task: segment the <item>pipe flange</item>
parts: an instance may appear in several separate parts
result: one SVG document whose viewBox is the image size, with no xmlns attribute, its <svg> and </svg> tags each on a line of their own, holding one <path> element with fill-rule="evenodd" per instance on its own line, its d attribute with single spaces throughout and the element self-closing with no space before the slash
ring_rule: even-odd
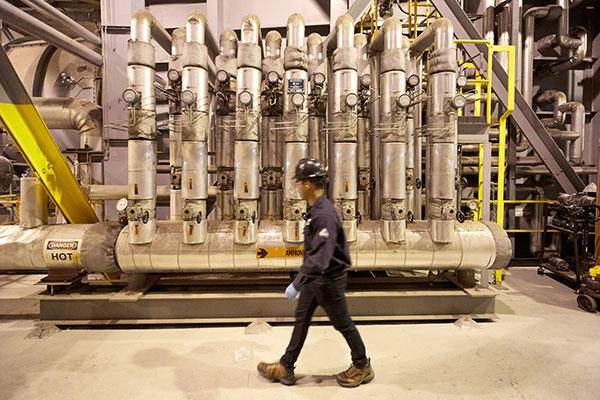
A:
<svg viewBox="0 0 600 400">
<path fill-rule="evenodd" d="M 370 180 L 370 171 L 368 170 L 362 170 L 364 171 L 359 171 L 358 180 L 358 188 L 361 190 L 365 190 L 369 188 Z"/>
<path fill-rule="evenodd" d="M 262 182 L 263 188 L 268 189 L 277 189 L 281 188 L 281 184 L 282 180 L 280 171 L 271 170 L 267 170 L 262 172 Z"/>
</svg>

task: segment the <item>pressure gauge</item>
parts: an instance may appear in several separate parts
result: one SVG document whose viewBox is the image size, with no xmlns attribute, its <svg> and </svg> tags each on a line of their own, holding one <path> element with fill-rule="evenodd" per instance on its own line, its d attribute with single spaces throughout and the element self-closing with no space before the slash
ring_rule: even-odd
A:
<svg viewBox="0 0 600 400">
<path fill-rule="evenodd" d="M 244 90 L 246 91 L 242 91 L 239 95 L 239 100 L 242 105 L 246 106 L 250 106 L 252 102 L 252 94 L 248 91 Z"/>
<path fill-rule="evenodd" d="M 416 87 L 420 82 L 420 80 L 419 76 L 415 74 L 411 74 L 407 79 L 407 85 L 412 88 L 412 87 Z"/>
<path fill-rule="evenodd" d="M 467 77 L 463 75 L 461 75 L 457 77 L 457 79 L 456 83 L 459 88 L 465 87 L 467 85 L 468 81 Z"/>
<path fill-rule="evenodd" d="M 196 98 L 195 94 L 191 91 L 191 90 L 187 89 L 181 92 L 181 102 L 187 105 L 189 105 L 195 102 Z"/>
<path fill-rule="evenodd" d="M 127 198 L 122 198 L 117 201 L 116 206 L 117 211 L 121 212 L 126 210 L 127 206 L 128 206 L 128 202 Z"/>
<path fill-rule="evenodd" d="M 140 99 L 140 95 L 136 90 L 129 88 L 128 88 L 123 91 L 122 96 L 123 100 L 128 104 L 132 104 L 139 101 Z"/>
<path fill-rule="evenodd" d="M 318 85 L 320 85 L 324 84 L 325 80 L 325 75 L 319 72 L 317 72 L 313 74 L 313 82 Z"/>
<path fill-rule="evenodd" d="M 302 106 L 304 102 L 304 95 L 301 93 L 294 93 L 291 98 L 291 101 L 293 105 L 299 108 L 302 107 Z"/>
<path fill-rule="evenodd" d="M 229 77 L 228 73 L 224 70 L 218 70 L 216 74 L 216 78 L 219 82 L 224 83 L 228 81 Z"/>
<path fill-rule="evenodd" d="M 181 79 L 181 75 L 179 71 L 175 69 L 169 69 L 167 73 L 167 78 L 172 82 L 177 82 Z"/>
<path fill-rule="evenodd" d="M 275 71 L 270 71 L 267 75 L 267 79 L 269 83 L 274 84 L 278 82 L 279 80 L 279 74 Z"/>
<path fill-rule="evenodd" d="M 360 77 L 360 82 L 362 86 L 369 87 L 371 84 L 371 78 L 370 74 L 365 74 Z"/>
<path fill-rule="evenodd" d="M 399 107 L 406 108 L 410 106 L 412 101 L 410 96 L 406 94 L 401 94 L 403 95 L 399 96 L 396 102 Z"/>
<path fill-rule="evenodd" d="M 348 93 L 350 94 L 346 95 L 345 102 L 348 107 L 355 107 L 358 103 L 359 98 L 358 98 L 357 94 L 353 93 Z"/>
<path fill-rule="evenodd" d="M 460 95 L 456 95 L 451 101 L 451 106 L 456 109 L 464 107 L 466 103 L 466 100 L 464 96 Z"/>
</svg>

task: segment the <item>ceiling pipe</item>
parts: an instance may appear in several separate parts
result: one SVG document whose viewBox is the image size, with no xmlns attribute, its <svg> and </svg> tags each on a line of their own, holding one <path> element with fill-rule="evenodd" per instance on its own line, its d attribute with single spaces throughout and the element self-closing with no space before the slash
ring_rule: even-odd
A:
<svg viewBox="0 0 600 400">
<path fill-rule="evenodd" d="M 21 0 L 21 1 L 48 18 L 52 19 L 66 26 L 71 31 L 90 43 L 100 47 L 102 44 L 101 38 L 78 23 L 45 1 L 43 0 Z"/>
<path fill-rule="evenodd" d="M 81 44 L 57 30 L 42 22 L 5 0 L 0 0 L 0 17 L 4 22 L 21 30 L 48 43 L 71 53 L 87 61 L 96 66 L 102 66 L 102 56 L 95 51 Z"/>
</svg>

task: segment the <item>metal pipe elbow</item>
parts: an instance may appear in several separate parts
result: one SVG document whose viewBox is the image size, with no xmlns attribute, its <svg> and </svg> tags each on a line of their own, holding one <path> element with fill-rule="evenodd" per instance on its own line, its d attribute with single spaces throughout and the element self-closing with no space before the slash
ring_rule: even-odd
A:
<svg viewBox="0 0 600 400">
<path fill-rule="evenodd" d="M 304 47 L 305 21 L 301 14 L 295 13 L 290 16 L 287 21 L 287 32 L 286 45 L 291 47 L 302 48 Z"/>
<path fill-rule="evenodd" d="M 545 126 L 553 128 L 563 126 L 565 121 L 565 114 L 561 112 L 559 106 L 565 103 L 567 99 L 565 93 L 555 90 L 547 90 L 538 95 L 535 101 L 539 104 L 553 104 L 554 110 L 554 116 L 551 120 L 545 121 Z"/>
<path fill-rule="evenodd" d="M 188 14 L 186 21 L 186 42 L 196 42 L 200 44 L 205 44 L 205 34 L 207 23 L 206 16 L 202 13 L 196 10 L 194 10 Z"/>
<path fill-rule="evenodd" d="M 269 31 L 265 37 L 265 57 L 278 58 L 281 56 L 281 46 L 282 38 L 280 33 L 276 31 Z"/>
<path fill-rule="evenodd" d="M 354 22 L 352 17 L 348 14 L 342 14 L 336 21 L 335 29 L 336 31 L 336 42 L 337 48 L 350 47 L 354 47 Z"/>
<path fill-rule="evenodd" d="M 309 63 L 312 61 L 317 62 L 320 64 L 323 60 L 323 40 L 321 36 L 317 33 L 311 33 L 307 39 L 307 54 Z"/>
<path fill-rule="evenodd" d="M 220 48 L 220 55 L 235 57 L 237 52 L 238 37 L 235 32 L 231 29 L 225 29 L 220 35 L 220 40 L 219 44 Z"/>
<path fill-rule="evenodd" d="M 434 45 L 436 49 L 453 48 L 454 46 L 454 30 L 451 21 L 445 18 L 439 18 L 432 23 L 427 29 L 416 38 L 410 46 L 410 52 L 412 57 L 418 57 L 428 48 L 432 45 Z"/>
<path fill-rule="evenodd" d="M 262 38 L 259 18 L 254 14 L 248 14 L 242 19 L 241 26 L 241 43 L 251 43 L 256 44 L 262 47 Z"/>
<path fill-rule="evenodd" d="M 171 48 L 171 36 L 151 13 L 145 9 L 139 9 L 133 13 L 130 20 L 131 26 L 131 39 L 135 41 L 137 40 L 142 41 L 150 44 L 153 37 L 165 51 L 170 52 Z"/>
<path fill-rule="evenodd" d="M 172 36 L 171 55 L 181 55 L 183 50 L 183 46 L 185 42 L 186 38 L 186 28 L 177 28 L 172 32 Z"/>
</svg>

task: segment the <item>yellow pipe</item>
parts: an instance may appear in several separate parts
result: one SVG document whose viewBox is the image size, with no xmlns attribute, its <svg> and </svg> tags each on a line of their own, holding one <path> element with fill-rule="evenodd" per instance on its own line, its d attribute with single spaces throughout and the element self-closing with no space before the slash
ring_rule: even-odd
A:
<svg viewBox="0 0 600 400">
<path fill-rule="evenodd" d="M 45 188 L 52 200 L 70 223 L 93 223 L 98 221 L 91 204 L 74 176 L 61 152 L 22 84 L 3 48 L 0 52 L 0 119 L 29 165 Z"/>
</svg>

